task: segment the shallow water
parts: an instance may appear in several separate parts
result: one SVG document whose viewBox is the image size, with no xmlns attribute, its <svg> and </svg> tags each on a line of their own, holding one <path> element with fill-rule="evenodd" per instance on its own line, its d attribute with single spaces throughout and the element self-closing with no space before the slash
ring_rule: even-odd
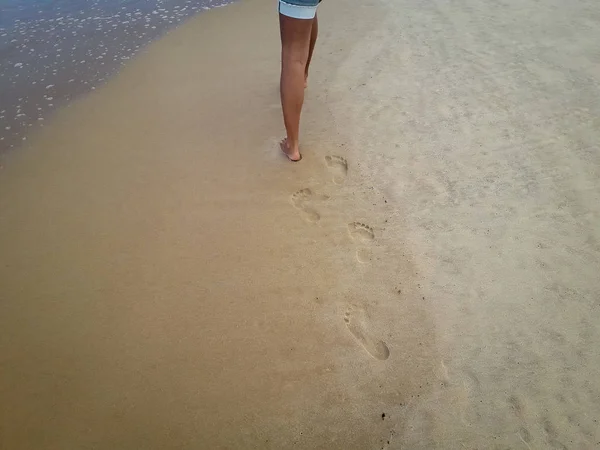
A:
<svg viewBox="0 0 600 450">
<path fill-rule="evenodd" d="M 204 10 L 229 4 L 232 0 L 163 0 L 141 1 L 96 0 L 92 1 L 38 0 L 32 1 L 0 0 L 0 152 L 15 147 L 27 138 L 27 132 L 37 126 L 42 126 L 53 110 L 78 95 L 93 90 L 114 73 L 148 43 L 191 16 Z"/>
</svg>

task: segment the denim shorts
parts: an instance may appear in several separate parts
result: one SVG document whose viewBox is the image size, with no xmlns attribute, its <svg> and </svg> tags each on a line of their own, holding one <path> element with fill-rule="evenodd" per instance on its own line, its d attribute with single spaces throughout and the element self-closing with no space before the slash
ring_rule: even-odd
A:
<svg viewBox="0 0 600 450">
<path fill-rule="evenodd" d="M 315 17 L 320 0 L 279 0 L 279 10 L 280 14 L 293 18 L 300 19 L 312 19 Z"/>
</svg>

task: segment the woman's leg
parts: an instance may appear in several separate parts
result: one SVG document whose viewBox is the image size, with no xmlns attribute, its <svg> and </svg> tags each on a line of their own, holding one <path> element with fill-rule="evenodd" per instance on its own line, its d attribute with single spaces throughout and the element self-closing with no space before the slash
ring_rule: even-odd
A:
<svg viewBox="0 0 600 450">
<path fill-rule="evenodd" d="M 305 88 L 307 87 L 307 83 L 309 68 L 312 58 L 315 46 L 318 36 L 318 18 L 316 14 L 312 25 L 310 40 L 310 44 L 308 57 L 305 72 Z"/>
<path fill-rule="evenodd" d="M 282 46 L 282 62 L 280 86 L 282 107 L 287 137 L 281 144 L 282 149 L 291 161 L 297 161 L 301 159 L 299 148 L 299 132 L 301 111 L 304 99 L 304 88 L 305 76 L 310 49 L 311 33 L 314 19 L 297 19 L 280 14 L 280 27 Z"/>
</svg>

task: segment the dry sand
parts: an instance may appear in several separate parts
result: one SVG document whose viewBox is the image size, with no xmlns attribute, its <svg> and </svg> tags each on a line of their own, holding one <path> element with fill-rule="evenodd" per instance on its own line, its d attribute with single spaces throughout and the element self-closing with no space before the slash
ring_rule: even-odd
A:
<svg viewBox="0 0 600 450">
<path fill-rule="evenodd" d="M 194 19 L 151 46 L 105 87 L 59 112 L 45 129 L 4 160 L 0 180 L 0 446 L 5 449 L 429 449 L 591 449 L 600 446 L 600 276 L 600 78 L 600 6 L 596 1 L 365 1 L 353 6 L 326 0 L 320 12 L 322 33 L 310 81 L 303 126 L 304 162 L 290 165 L 276 150 L 282 131 L 278 95 L 278 30 L 273 1 L 248 0 Z"/>
</svg>

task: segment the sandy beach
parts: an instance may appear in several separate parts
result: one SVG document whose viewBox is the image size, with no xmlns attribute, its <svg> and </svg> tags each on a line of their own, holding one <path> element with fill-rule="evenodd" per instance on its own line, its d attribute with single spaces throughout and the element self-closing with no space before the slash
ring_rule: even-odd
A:
<svg viewBox="0 0 600 450">
<path fill-rule="evenodd" d="M 275 4 L 268 0 L 243 0 L 237 4 L 203 13 L 146 48 L 111 81 L 56 113 L 18 149 L 2 157 L 0 177 L 0 449 L 409 449 L 594 449 L 600 446 L 600 107 L 600 5 L 592 1 L 374 1 L 343 5 L 326 0 L 319 11 L 321 34 L 311 72 L 302 125 L 302 163 L 291 164 L 277 150 L 283 131 L 279 99 L 279 34 Z"/>
</svg>

